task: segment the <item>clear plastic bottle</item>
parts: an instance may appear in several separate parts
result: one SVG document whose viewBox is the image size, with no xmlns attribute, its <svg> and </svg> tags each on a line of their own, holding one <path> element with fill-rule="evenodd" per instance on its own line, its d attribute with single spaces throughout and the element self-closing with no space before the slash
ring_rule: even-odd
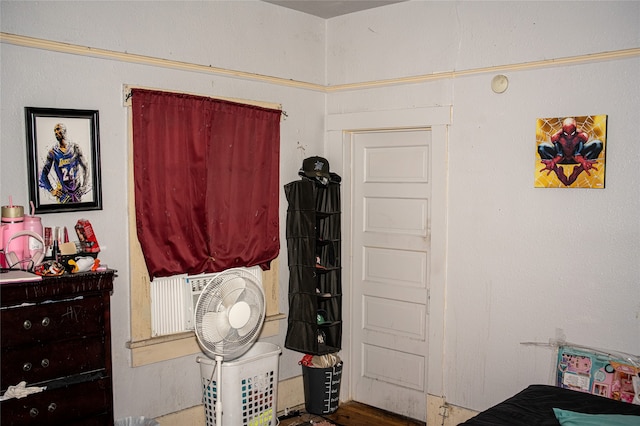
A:
<svg viewBox="0 0 640 426">
<path fill-rule="evenodd" d="M 59 243 L 60 229 L 59 227 L 55 227 L 54 237 L 53 242 L 53 247 L 52 254 L 53 258 L 56 262 L 60 262 L 60 254 Z"/>
<path fill-rule="evenodd" d="M 40 217 L 31 215 L 24 216 L 23 224 L 24 222 L 24 229 L 32 232 L 38 235 L 42 238 L 43 236 L 43 229 L 42 222 Z M 28 237 L 28 241 L 26 243 L 24 247 L 24 258 L 29 259 L 33 258 L 34 254 L 38 252 L 43 252 L 45 249 L 41 241 L 33 237 Z"/>
</svg>

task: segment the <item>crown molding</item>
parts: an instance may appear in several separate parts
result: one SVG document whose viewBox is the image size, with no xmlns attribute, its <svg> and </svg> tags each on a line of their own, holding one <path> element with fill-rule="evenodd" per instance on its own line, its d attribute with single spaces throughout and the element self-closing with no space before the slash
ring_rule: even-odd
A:
<svg viewBox="0 0 640 426">
<path fill-rule="evenodd" d="M 256 81 L 317 91 L 324 91 L 324 86 L 316 84 L 245 72 L 192 63 L 136 54 L 108 50 L 24 36 L 1 32 L 0 37 L 0 42 L 20 46 L 56 52 L 139 64 L 156 67 L 175 69 L 192 72 L 213 74 Z"/>
<path fill-rule="evenodd" d="M 302 89 L 329 93 L 396 85 L 420 83 L 435 80 L 456 78 L 473 75 L 489 73 L 499 73 L 597 62 L 617 60 L 640 56 L 640 48 L 635 48 L 560 58 L 463 70 L 450 71 L 406 77 L 344 84 L 329 86 L 228 69 L 124 52 L 120 52 L 12 34 L 0 32 L 0 42 L 13 45 L 64 53 L 139 64 L 150 66 L 175 69 L 192 72 L 205 73 L 255 81 Z"/>
</svg>

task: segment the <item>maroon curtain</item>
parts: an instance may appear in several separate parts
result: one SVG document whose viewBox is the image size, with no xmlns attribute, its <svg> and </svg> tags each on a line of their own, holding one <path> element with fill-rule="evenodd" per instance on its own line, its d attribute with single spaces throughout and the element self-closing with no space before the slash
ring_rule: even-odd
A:
<svg viewBox="0 0 640 426">
<path fill-rule="evenodd" d="M 279 249 L 279 166 L 280 111 L 191 95 L 132 89 L 134 175 L 137 233 L 151 279 L 185 273 L 217 272 L 233 267 L 259 265 L 267 270 L 271 260 L 277 257 Z"/>
</svg>

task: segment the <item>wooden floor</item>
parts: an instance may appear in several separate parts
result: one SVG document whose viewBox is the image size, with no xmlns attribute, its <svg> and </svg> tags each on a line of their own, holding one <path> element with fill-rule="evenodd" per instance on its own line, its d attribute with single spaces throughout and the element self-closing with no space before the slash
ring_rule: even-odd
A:
<svg viewBox="0 0 640 426">
<path fill-rule="evenodd" d="M 396 415 L 392 413 L 359 403 L 351 401 L 346 403 L 340 403 L 338 410 L 334 413 L 320 416 L 304 412 L 304 405 L 296 408 L 291 411 L 299 410 L 300 414 L 296 416 L 280 420 L 279 426 L 308 426 L 318 424 L 318 426 L 324 426 L 328 423 L 320 423 L 326 421 L 333 425 L 340 426 L 376 426 L 380 425 L 395 426 L 425 426 L 426 423 Z"/>
</svg>

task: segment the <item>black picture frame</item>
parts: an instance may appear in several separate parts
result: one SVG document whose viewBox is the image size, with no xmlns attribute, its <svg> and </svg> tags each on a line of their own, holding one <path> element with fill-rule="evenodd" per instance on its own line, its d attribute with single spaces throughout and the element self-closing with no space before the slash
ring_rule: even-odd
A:
<svg viewBox="0 0 640 426">
<path fill-rule="evenodd" d="M 36 213 L 53 213 L 102 209 L 102 198 L 99 135 L 99 114 L 98 110 L 62 109 L 31 107 L 25 107 L 25 115 L 27 147 L 29 192 Z M 62 125 L 66 130 L 66 149 L 60 150 L 57 130 Z M 42 173 L 49 167 L 48 173 Z"/>
</svg>

